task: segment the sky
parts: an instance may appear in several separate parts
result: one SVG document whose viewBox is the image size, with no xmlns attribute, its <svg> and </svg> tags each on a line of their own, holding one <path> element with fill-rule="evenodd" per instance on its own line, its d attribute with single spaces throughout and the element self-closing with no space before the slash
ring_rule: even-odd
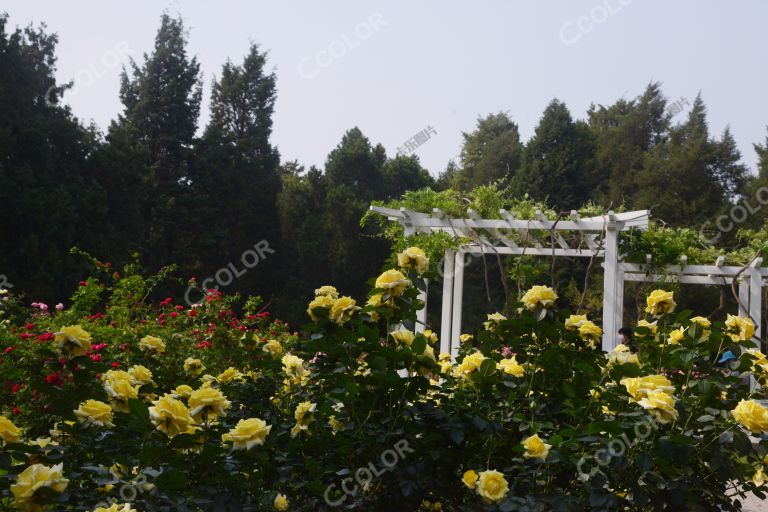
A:
<svg viewBox="0 0 768 512">
<path fill-rule="evenodd" d="M 766 1 L 661 0 L 439 1 L 253 1 L 135 0 L 131 2 L 97 1 L 3 0 L 0 10 L 9 13 L 11 26 L 42 23 L 59 35 L 57 79 L 76 84 L 64 99 L 80 119 L 105 129 L 122 109 L 118 95 L 121 65 L 151 50 L 162 12 L 182 16 L 189 33 L 189 51 L 201 61 L 205 100 L 199 126 L 206 125 L 211 84 L 226 59 L 240 63 L 252 41 L 269 53 L 269 62 L 276 72 L 278 89 L 272 138 L 284 161 L 297 159 L 302 165 L 320 167 L 346 131 L 357 125 L 373 144 L 382 143 L 391 157 L 424 129 L 430 137 L 414 150 L 424 166 L 436 176 L 460 153 L 463 132 L 473 131 L 478 117 L 505 110 L 518 125 L 524 141 L 530 138 L 545 106 L 555 97 L 566 103 L 574 117 L 584 119 L 591 103 L 607 105 L 640 94 L 649 82 L 660 81 L 665 94 L 682 109 L 672 120 L 681 122 L 699 91 L 708 107 L 711 134 L 718 136 L 729 125 L 748 167 L 754 172 L 757 160 L 752 144 L 766 142 L 768 119 L 766 51 L 768 47 L 768 5 Z"/>
</svg>

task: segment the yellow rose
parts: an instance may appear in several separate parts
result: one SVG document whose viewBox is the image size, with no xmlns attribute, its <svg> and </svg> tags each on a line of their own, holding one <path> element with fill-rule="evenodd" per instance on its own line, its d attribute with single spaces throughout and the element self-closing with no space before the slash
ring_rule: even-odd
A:
<svg viewBox="0 0 768 512">
<path fill-rule="evenodd" d="M 476 490 L 479 495 L 487 501 L 497 503 L 504 499 L 508 491 L 508 483 L 503 474 L 495 470 L 480 471 Z"/>
<path fill-rule="evenodd" d="M 410 347 L 416 335 L 411 331 L 406 329 L 400 329 L 389 334 L 394 338 L 398 345 L 404 345 Z"/>
<path fill-rule="evenodd" d="M 608 364 L 635 364 L 639 365 L 639 360 L 637 355 L 631 353 L 629 347 L 623 344 L 619 344 L 610 352 L 606 356 L 608 359 Z"/>
<path fill-rule="evenodd" d="M 647 306 L 645 310 L 648 313 L 654 316 L 660 316 L 664 314 L 668 314 L 673 312 L 676 306 L 676 304 L 673 298 L 673 293 L 658 289 L 651 292 L 651 293 L 646 300 Z"/>
<path fill-rule="evenodd" d="M 439 341 L 437 333 L 436 333 L 431 330 L 427 329 L 422 332 L 422 334 L 426 339 L 428 343 L 433 344 L 437 343 Z"/>
<path fill-rule="evenodd" d="M 333 433 L 335 434 L 343 430 L 344 428 L 344 423 L 338 420 L 337 419 L 335 415 L 331 415 L 330 417 L 329 415 L 329 422 L 328 422 L 331 427 Z"/>
<path fill-rule="evenodd" d="M 690 317 L 690 321 L 702 327 L 703 328 L 703 332 L 707 332 L 707 328 L 711 327 L 711 323 L 710 320 L 704 317 L 700 316 L 696 316 L 691 318 Z"/>
<path fill-rule="evenodd" d="M 735 420 L 754 433 L 764 433 L 768 432 L 768 409 L 754 400 L 741 400 L 731 412 Z"/>
<path fill-rule="evenodd" d="M 552 446 L 546 443 L 536 434 L 527 438 L 521 443 L 526 450 L 523 455 L 526 458 L 545 460 L 551 447 Z"/>
<path fill-rule="evenodd" d="M 114 503 L 110 507 L 106 508 L 102 507 L 98 507 L 92 512 L 137 512 L 137 510 L 131 507 L 129 503 L 121 504 Z"/>
<path fill-rule="evenodd" d="M 339 296 L 337 289 L 333 286 L 328 285 L 324 285 L 317 289 L 315 289 L 314 293 L 316 297 L 323 296 L 329 296 L 335 299 Z"/>
<path fill-rule="evenodd" d="M 398 270 L 391 269 L 384 272 L 375 280 L 375 288 L 383 290 L 393 296 L 400 296 L 412 283 Z"/>
<path fill-rule="evenodd" d="M 646 396 L 638 401 L 638 404 L 647 410 L 651 411 L 659 423 L 667 423 L 678 418 L 678 413 L 675 407 L 675 397 L 661 390 L 648 391 Z"/>
<path fill-rule="evenodd" d="M 198 422 L 210 422 L 226 415 L 226 410 L 230 408 L 230 403 L 219 389 L 211 387 L 202 387 L 193 391 L 188 400 L 191 416 Z"/>
<path fill-rule="evenodd" d="M 731 332 L 737 330 L 738 333 L 732 332 L 728 335 L 735 341 L 740 341 L 749 340 L 754 336 L 755 330 L 755 326 L 751 319 L 728 314 L 725 324 Z"/>
<path fill-rule="evenodd" d="M 69 482 L 63 475 L 63 463 L 58 464 L 50 467 L 42 464 L 34 464 L 28 467 L 16 477 L 16 483 L 9 487 L 15 499 L 15 504 L 20 508 L 28 510 L 43 510 L 44 507 L 35 505 L 34 500 L 36 491 L 42 488 L 49 488 L 58 493 L 64 492 Z"/>
<path fill-rule="evenodd" d="M 496 313 L 487 315 L 487 321 L 483 323 L 485 330 L 492 330 L 501 322 L 507 320 L 507 317 L 498 312 Z"/>
<path fill-rule="evenodd" d="M 284 372 L 289 379 L 298 384 L 304 383 L 309 376 L 310 372 L 305 368 L 303 359 L 291 354 L 287 354 L 281 360 Z"/>
<path fill-rule="evenodd" d="M 243 379 L 243 374 L 233 367 L 229 367 L 224 371 L 217 376 L 216 375 L 216 379 L 219 383 L 223 384 L 227 384 L 234 381 Z"/>
<path fill-rule="evenodd" d="M 512 375 L 516 377 L 522 377 L 524 374 L 524 368 L 517 362 L 515 356 L 508 358 L 500 360 L 497 364 L 497 369 L 501 371 L 506 374 Z"/>
<path fill-rule="evenodd" d="M 344 296 L 334 300 L 334 301 L 331 307 L 330 315 L 330 319 L 337 324 L 341 325 L 350 320 L 355 311 L 362 309 L 356 305 L 356 301 L 348 296 Z"/>
<path fill-rule="evenodd" d="M 192 376 L 196 376 L 202 374 L 206 368 L 201 360 L 196 358 L 189 357 L 185 359 L 183 367 L 186 374 Z"/>
<path fill-rule="evenodd" d="M 263 445 L 267 436 L 271 430 L 271 425 L 267 425 L 265 421 L 257 418 L 244 419 L 239 421 L 236 426 L 227 433 L 222 435 L 222 441 L 226 443 L 232 443 L 232 450 L 249 450 L 255 446 Z"/>
<path fill-rule="evenodd" d="M 91 335 L 79 325 L 63 327 L 60 331 L 55 334 L 54 342 L 64 353 L 72 357 L 83 355 L 91 349 Z"/>
<path fill-rule="evenodd" d="M 762 467 L 759 467 L 755 474 L 753 476 L 752 480 L 755 485 L 759 487 L 765 484 L 766 480 L 766 478 Z"/>
<path fill-rule="evenodd" d="M 459 338 L 460 342 L 462 344 L 470 342 L 474 339 L 474 336 L 470 334 L 461 334 Z"/>
<path fill-rule="evenodd" d="M 312 413 L 316 410 L 316 404 L 306 401 L 298 404 L 295 410 L 294 415 L 296 422 L 295 426 L 291 429 L 291 437 L 296 437 L 304 432 L 308 433 L 308 427 L 313 419 Z"/>
<path fill-rule="evenodd" d="M 79 405 L 78 409 L 74 410 L 75 415 L 80 423 L 102 427 L 113 427 L 113 412 L 110 405 L 100 401 L 89 399 Z"/>
<path fill-rule="evenodd" d="M 152 380 L 153 375 L 151 371 L 147 368 L 141 365 L 134 365 L 133 367 L 129 368 L 128 372 L 132 379 L 133 384 L 143 385 L 150 384 L 154 384 L 153 379 Z"/>
<path fill-rule="evenodd" d="M 277 494 L 273 502 L 273 508 L 278 511 L 282 512 L 288 510 L 289 506 L 289 501 L 284 494 Z"/>
<path fill-rule="evenodd" d="M 187 406 L 182 402 L 171 395 L 167 394 L 153 402 L 153 407 L 148 408 L 151 422 L 155 425 L 156 429 L 164 433 L 170 438 L 182 433 L 190 433 L 194 432 L 194 421 Z"/>
<path fill-rule="evenodd" d="M 161 338 L 153 336 L 145 336 L 140 340 L 139 347 L 140 350 L 151 353 L 156 353 L 161 354 L 165 352 L 165 344 Z"/>
<path fill-rule="evenodd" d="M 103 375 L 104 388 L 110 399 L 113 410 L 123 412 L 128 412 L 128 400 L 137 398 L 139 386 L 133 384 L 133 377 L 127 372 L 119 370 L 110 370 Z"/>
<path fill-rule="evenodd" d="M 603 332 L 601 328 L 592 322 L 588 320 L 581 322 L 578 328 L 579 335 L 583 340 L 587 341 L 590 347 L 595 348 L 596 341 L 599 341 L 602 336 Z"/>
<path fill-rule="evenodd" d="M 637 327 L 644 327 L 650 330 L 652 334 L 656 335 L 657 331 L 657 321 L 651 322 L 646 321 L 648 320 L 641 320 L 637 322 Z"/>
<path fill-rule="evenodd" d="M 398 265 L 401 268 L 413 268 L 420 275 L 427 271 L 429 266 L 429 260 L 423 250 L 417 247 L 410 247 L 397 255 Z"/>
<path fill-rule="evenodd" d="M 469 470 L 464 473 L 462 477 L 462 481 L 466 487 L 473 490 L 476 489 L 477 483 L 479 477 L 477 473 L 473 470 Z"/>
<path fill-rule="evenodd" d="M 9 443 L 18 443 L 21 438 L 21 430 L 15 426 L 13 422 L 4 416 L 0 416 L 0 447 L 2 447 Z"/>
<path fill-rule="evenodd" d="M 565 321 L 564 325 L 565 325 L 566 330 L 577 330 L 581 324 L 587 321 L 587 315 L 570 315 Z"/>
<path fill-rule="evenodd" d="M 536 285 L 529 289 L 523 296 L 521 300 L 527 309 L 532 310 L 539 308 L 549 308 L 553 306 L 558 297 L 554 290 L 550 287 L 546 286 Z"/>
<path fill-rule="evenodd" d="M 665 377 L 661 375 L 650 375 L 642 377 L 622 378 L 619 384 L 624 385 L 629 395 L 636 401 L 644 398 L 649 392 L 656 391 L 663 391 L 666 393 L 673 393 L 675 389 L 671 382 Z"/>
<path fill-rule="evenodd" d="M 188 385 L 183 384 L 178 386 L 177 386 L 173 392 L 173 396 L 174 395 L 178 397 L 187 398 L 191 395 L 193 391 L 192 387 Z"/>
<path fill-rule="evenodd" d="M 333 306 L 335 300 L 332 296 L 328 295 L 320 295 L 311 301 L 308 306 L 307 313 L 312 320 L 315 321 L 319 320 L 320 317 L 315 315 L 314 310 L 320 308 L 325 309 L 329 311 Z"/>
<path fill-rule="evenodd" d="M 685 337 L 685 333 L 686 329 L 684 327 L 680 327 L 680 328 L 670 331 L 667 341 L 668 344 L 679 344 Z"/>
<path fill-rule="evenodd" d="M 282 345 L 278 341 L 274 340 L 268 340 L 261 349 L 265 352 L 269 354 L 274 357 L 279 355 L 283 352 Z"/>
<path fill-rule="evenodd" d="M 470 375 L 479 368 L 483 361 L 487 359 L 481 352 L 475 352 L 465 356 L 460 364 L 457 365 L 454 369 L 454 377 L 465 379 L 469 379 Z"/>
</svg>

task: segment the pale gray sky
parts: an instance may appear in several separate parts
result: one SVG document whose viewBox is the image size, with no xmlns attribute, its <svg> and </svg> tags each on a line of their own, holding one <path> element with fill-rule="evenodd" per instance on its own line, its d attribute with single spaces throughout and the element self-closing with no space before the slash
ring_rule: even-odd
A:
<svg viewBox="0 0 768 512">
<path fill-rule="evenodd" d="M 189 30 L 190 51 L 199 57 L 204 74 L 206 103 L 212 79 L 228 56 L 239 63 L 251 40 L 268 50 L 279 79 L 273 138 L 284 158 L 320 166 L 346 130 L 357 124 L 373 143 L 381 142 L 390 154 L 419 131 L 431 125 L 438 133 L 415 151 L 434 176 L 460 151 L 462 131 L 471 131 L 478 115 L 507 110 L 528 140 L 546 104 L 555 96 L 566 102 L 575 117 L 583 118 L 591 102 L 609 104 L 623 95 L 633 98 L 651 81 L 661 81 L 667 97 L 692 101 L 700 90 L 709 109 L 710 129 L 718 136 L 729 123 L 746 163 L 754 170 L 756 159 L 751 143 L 765 141 L 768 118 L 767 98 L 768 1 L 661 0 L 453 1 L 251 1 L 135 0 L 131 3 L 87 0 L 77 2 L 5 0 L 0 9 L 9 13 L 11 25 L 44 22 L 60 36 L 58 76 L 61 81 L 75 79 L 76 89 L 65 98 L 77 116 L 105 128 L 121 109 L 118 96 L 120 66 L 114 63 L 128 54 L 138 57 L 151 49 L 162 11 L 181 13 Z M 209 115 L 204 107 L 201 127 Z"/>
</svg>

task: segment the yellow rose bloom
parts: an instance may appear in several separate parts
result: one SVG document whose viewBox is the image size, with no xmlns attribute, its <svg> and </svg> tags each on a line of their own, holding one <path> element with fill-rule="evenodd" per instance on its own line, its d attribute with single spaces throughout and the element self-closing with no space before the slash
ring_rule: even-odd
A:
<svg viewBox="0 0 768 512">
<path fill-rule="evenodd" d="M 474 336 L 470 334 L 461 334 L 459 338 L 460 342 L 462 344 L 470 342 L 474 339 Z"/>
<path fill-rule="evenodd" d="M 707 328 L 711 327 L 711 323 L 710 320 L 705 317 L 700 316 L 697 316 L 690 318 L 690 321 L 704 328 L 704 332 L 707 332 Z"/>
<path fill-rule="evenodd" d="M 21 439 L 21 431 L 11 420 L 4 416 L 0 416 L 0 447 L 2 447 L 9 443 L 18 443 Z"/>
<path fill-rule="evenodd" d="M 328 422 L 331 427 L 333 433 L 335 434 L 343 430 L 344 428 L 344 423 L 338 420 L 337 419 L 335 415 L 331 415 Z"/>
<path fill-rule="evenodd" d="M 686 328 L 680 326 L 680 328 L 670 331 L 667 341 L 668 344 L 678 344 L 685 338 L 685 334 Z"/>
<path fill-rule="evenodd" d="M 149 335 L 144 337 L 140 340 L 139 347 L 140 350 L 151 353 L 156 353 L 161 354 L 165 352 L 165 344 L 161 338 Z"/>
<path fill-rule="evenodd" d="M 642 406 L 645 410 L 650 410 L 659 423 L 667 423 L 678 418 L 678 413 L 675 407 L 675 397 L 661 390 L 648 391 L 646 396 L 638 401 L 638 405 Z"/>
<path fill-rule="evenodd" d="M 752 478 L 752 482 L 757 486 L 759 487 L 764 485 L 766 481 L 766 478 L 762 467 L 759 467 L 755 474 L 754 474 Z"/>
<path fill-rule="evenodd" d="M 63 475 L 63 463 L 58 464 L 50 467 L 42 464 L 34 464 L 28 467 L 16 477 L 16 483 L 9 487 L 15 499 L 15 503 L 19 508 L 29 510 L 43 510 L 44 507 L 35 505 L 34 500 L 36 491 L 42 488 L 49 488 L 58 493 L 64 492 L 69 482 Z"/>
<path fill-rule="evenodd" d="M 521 443 L 526 450 L 523 455 L 526 458 L 545 460 L 552 446 L 546 443 L 536 434 L 527 438 Z"/>
<path fill-rule="evenodd" d="M 205 371 L 206 367 L 201 360 L 196 358 L 189 357 L 185 359 L 183 367 L 186 374 L 192 376 L 197 376 L 201 374 Z"/>
<path fill-rule="evenodd" d="M 754 336 L 755 330 L 755 326 L 751 319 L 728 314 L 725 324 L 731 332 L 737 330 L 738 333 L 732 332 L 728 335 L 735 341 L 740 341 L 749 340 Z"/>
<path fill-rule="evenodd" d="M 194 432 L 194 421 L 187 406 L 182 402 L 171 395 L 167 394 L 153 402 L 153 407 L 148 408 L 151 422 L 155 425 L 156 429 L 165 433 L 170 439 L 181 433 L 190 433 Z"/>
<path fill-rule="evenodd" d="M 375 280 L 375 288 L 383 290 L 393 296 L 400 296 L 412 283 L 398 270 L 391 269 L 384 272 Z"/>
<path fill-rule="evenodd" d="M 573 314 L 566 319 L 564 323 L 566 330 L 577 330 L 582 323 L 588 321 L 587 315 L 577 315 Z"/>
<path fill-rule="evenodd" d="M 480 352 L 475 352 L 465 356 L 460 364 L 459 364 L 453 369 L 454 377 L 465 379 L 469 379 L 470 375 L 477 370 L 480 366 L 487 358 Z"/>
<path fill-rule="evenodd" d="M 191 395 L 193 391 L 192 387 L 188 385 L 183 384 L 178 386 L 174 389 L 173 394 L 178 397 L 187 398 Z"/>
<path fill-rule="evenodd" d="M 735 420 L 754 433 L 760 434 L 768 432 L 768 409 L 754 400 L 741 400 L 731 412 Z"/>
<path fill-rule="evenodd" d="M 646 302 L 647 306 L 645 311 L 650 314 L 657 317 L 666 314 L 672 313 L 676 306 L 676 304 L 673 298 L 673 292 L 669 292 L 659 289 L 650 292 L 652 293 L 647 297 Z"/>
<path fill-rule="evenodd" d="M 646 397 L 649 392 L 656 391 L 663 391 L 670 394 L 674 393 L 675 389 L 671 382 L 665 376 L 659 375 L 649 375 L 642 377 L 629 377 L 621 379 L 620 384 L 624 386 L 631 397 L 636 401 Z"/>
<path fill-rule="evenodd" d="M 261 349 L 266 353 L 274 357 L 282 354 L 283 350 L 282 345 L 278 341 L 274 340 L 268 340 Z"/>
<path fill-rule="evenodd" d="M 516 357 L 514 355 L 513 357 L 501 359 L 497 364 L 497 369 L 501 371 L 506 374 L 512 375 L 516 377 L 522 377 L 525 372 L 523 367 L 516 361 Z"/>
<path fill-rule="evenodd" d="M 255 446 L 260 446 L 264 444 L 267 436 L 271 430 L 271 425 L 267 425 L 265 421 L 257 418 L 244 419 L 239 421 L 236 426 L 227 433 L 222 435 L 222 441 L 226 443 L 232 443 L 232 450 L 249 450 Z"/>
<path fill-rule="evenodd" d="M 498 503 L 504 499 L 508 491 L 508 483 L 503 474 L 495 470 L 480 471 L 476 490 L 478 494 L 488 502 Z"/>
<path fill-rule="evenodd" d="M 216 379 L 219 383 L 223 384 L 227 384 L 234 381 L 243 379 L 243 374 L 233 367 L 229 367 L 224 371 L 217 376 L 216 375 Z"/>
<path fill-rule="evenodd" d="M 464 473 L 462 477 L 462 481 L 466 487 L 473 490 L 476 489 L 477 483 L 479 477 L 477 473 L 473 470 L 469 470 Z"/>
<path fill-rule="evenodd" d="M 348 296 L 345 296 L 335 299 L 331 307 L 330 314 L 330 319 L 334 322 L 340 325 L 344 324 L 352 318 L 353 314 L 361 308 L 357 306 L 355 300 Z"/>
<path fill-rule="evenodd" d="M 411 331 L 407 329 L 400 329 L 400 330 L 389 333 L 395 340 L 398 345 L 411 346 L 416 335 Z"/>
<path fill-rule="evenodd" d="M 144 366 L 140 365 L 135 365 L 129 368 L 128 372 L 132 379 L 133 384 L 143 385 L 150 384 L 154 384 L 153 379 L 152 380 L 153 375 L 151 371 Z"/>
<path fill-rule="evenodd" d="M 525 292 L 525 293 L 521 299 L 527 309 L 532 310 L 539 308 L 549 308 L 553 306 L 558 297 L 554 290 L 550 287 L 547 286 L 535 285 Z"/>
<path fill-rule="evenodd" d="M 114 503 L 110 507 L 106 508 L 102 507 L 98 507 L 92 512 L 137 512 L 137 510 L 131 507 L 129 503 L 121 504 Z"/>
<path fill-rule="evenodd" d="M 273 508 L 278 511 L 281 512 L 288 510 L 289 506 L 289 501 L 284 494 L 277 494 L 273 502 Z"/>
<path fill-rule="evenodd" d="M 397 255 L 398 265 L 401 268 L 412 268 L 420 275 L 427 271 L 429 266 L 429 260 L 423 250 L 417 247 L 410 247 Z"/>
<path fill-rule="evenodd" d="M 610 352 L 606 355 L 609 365 L 616 364 L 635 364 L 639 365 L 639 360 L 637 355 L 631 353 L 629 347 L 623 344 L 619 344 Z"/>
<path fill-rule="evenodd" d="M 198 422 L 210 422 L 222 417 L 226 416 L 226 411 L 231 405 L 221 391 L 212 387 L 202 387 L 192 392 L 188 400 L 191 416 Z"/>
<path fill-rule="evenodd" d="M 54 342 L 59 349 L 66 354 L 72 357 L 83 355 L 91 349 L 91 335 L 79 325 L 62 327 L 60 331 L 55 334 Z"/>
<path fill-rule="evenodd" d="M 287 377 L 295 383 L 300 384 L 306 381 L 309 376 L 310 372 L 305 368 L 303 359 L 291 354 L 287 354 L 282 358 L 283 370 Z"/>
<path fill-rule="evenodd" d="M 436 333 L 431 330 L 427 329 L 422 332 L 422 334 L 426 339 L 428 343 L 433 344 L 437 343 L 439 340 L 437 333 Z"/>
<path fill-rule="evenodd" d="M 291 437 L 296 437 L 302 433 L 308 433 L 308 429 L 309 425 L 313 419 L 312 413 L 316 410 L 316 404 L 306 401 L 298 404 L 295 410 L 294 415 L 296 422 L 295 426 L 291 429 Z"/>
<path fill-rule="evenodd" d="M 329 296 L 335 299 L 339 296 L 337 289 L 333 286 L 328 285 L 324 285 L 317 289 L 315 289 L 314 293 L 316 297 L 323 296 Z"/>
<path fill-rule="evenodd" d="M 487 317 L 487 321 L 483 323 L 485 330 L 492 330 L 501 322 L 507 320 L 507 317 L 497 312 L 498 313 L 488 314 Z"/>
<path fill-rule="evenodd" d="M 137 398 L 139 386 L 134 384 L 133 378 L 128 372 L 119 370 L 108 370 L 102 377 L 104 388 L 110 400 L 113 410 L 123 412 L 128 412 L 127 400 Z"/>
<path fill-rule="evenodd" d="M 587 341 L 590 347 L 595 348 L 596 341 L 599 341 L 602 336 L 603 332 L 601 328 L 592 322 L 588 320 L 581 322 L 578 328 L 579 335 L 583 340 Z"/>
<path fill-rule="evenodd" d="M 332 296 L 328 295 L 320 295 L 311 301 L 308 306 L 307 313 L 311 319 L 311 320 L 316 321 L 320 318 L 314 314 L 314 310 L 320 308 L 330 311 L 334 304 L 335 300 Z"/>
<path fill-rule="evenodd" d="M 637 322 L 637 327 L 643 327 L 648 328 L 651 332 L 654 336 L 657 332 L 657 321 L 651 322 L 646 321 L 648 320 L 641 320 Z"/>
<path fill-rule="evenodd" d="M 74 413 L 80 423 L 102 427 L 113 427 L 113 412 L 111 406 L 108 404 L 97 400 L 89 399 L 79 405 L 78 409 L 74 410 Z"/>
</svg>

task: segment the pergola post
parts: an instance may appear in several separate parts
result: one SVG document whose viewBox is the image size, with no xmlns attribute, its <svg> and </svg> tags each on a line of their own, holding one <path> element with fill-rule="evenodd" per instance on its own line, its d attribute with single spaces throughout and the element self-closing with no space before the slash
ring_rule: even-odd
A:
<svg viewBox="0 0 768 512">
<path fill-rule="evenodd" d="M 452 314 L 454 273 L 455 259 L 454 251 L 449 249 L 445 251 L 443 266 L 443 290 L 441 320 L 440 343 L 440 353 L 450 353 L 451 345 L 451 326 Z"/>
<path fill-rule="evenodd" d="M 416 323 L 415 327 L 414 332 L 419 333 L 424 331 L 425 329 L 427 319 L 428 295 L 428 281 L 425 280 L 425 290 L 419 292 L 418 299 L 423 302 L 423 308 L 417 311 L 416 318 Z"/>
<path fill-rule="evenodd" d="M 761 325 L 762 321 L 761 317 L 762 307 L 762 276 L 759 268 L 762 262 L 762 258 L 756 258 L 748 270 L 750 283 L 749 292 L 750 296 L 749 305 L 749 315 L 753 320 L 755 324 L 755 332 L 754 337 L 759 341 L 761 337 Z M 756 342 L 758 350 L 760 347 L 760 341 Z"/>
<path fill-rule="evenodd" d="M 451 357 L 455 359 L 458 354 L 458 350 L 460 343 L 462 316 L 463 288 L 465 259 L 465 253 L 460 250 L 455 253 L 454 275 L 451 322 L 450 349 Z"/>
<path fill-rule="evenodd" d="M 738 289 L 739 306 L 738 307 L 738 315 L 744 317 L 748 315 L 749 302 L 750 296 L 749 290 L 750 286 L 749 280 L 743 278 L 739 280 Z"/>
<path fill-rule="evenodd" d="M 606 226 L 604 261 L 604 284 L 603 307 L 603 331 L 602 350 L 611 351 L 615 345 L 616 334 L 620 326 L 623 304 L 619 304 L 617 294 L 619 277 L 618 260 L 618 232 L 613 225 Z M 621 296 L 623 297 L 623 281 Z"/>
</svg>

